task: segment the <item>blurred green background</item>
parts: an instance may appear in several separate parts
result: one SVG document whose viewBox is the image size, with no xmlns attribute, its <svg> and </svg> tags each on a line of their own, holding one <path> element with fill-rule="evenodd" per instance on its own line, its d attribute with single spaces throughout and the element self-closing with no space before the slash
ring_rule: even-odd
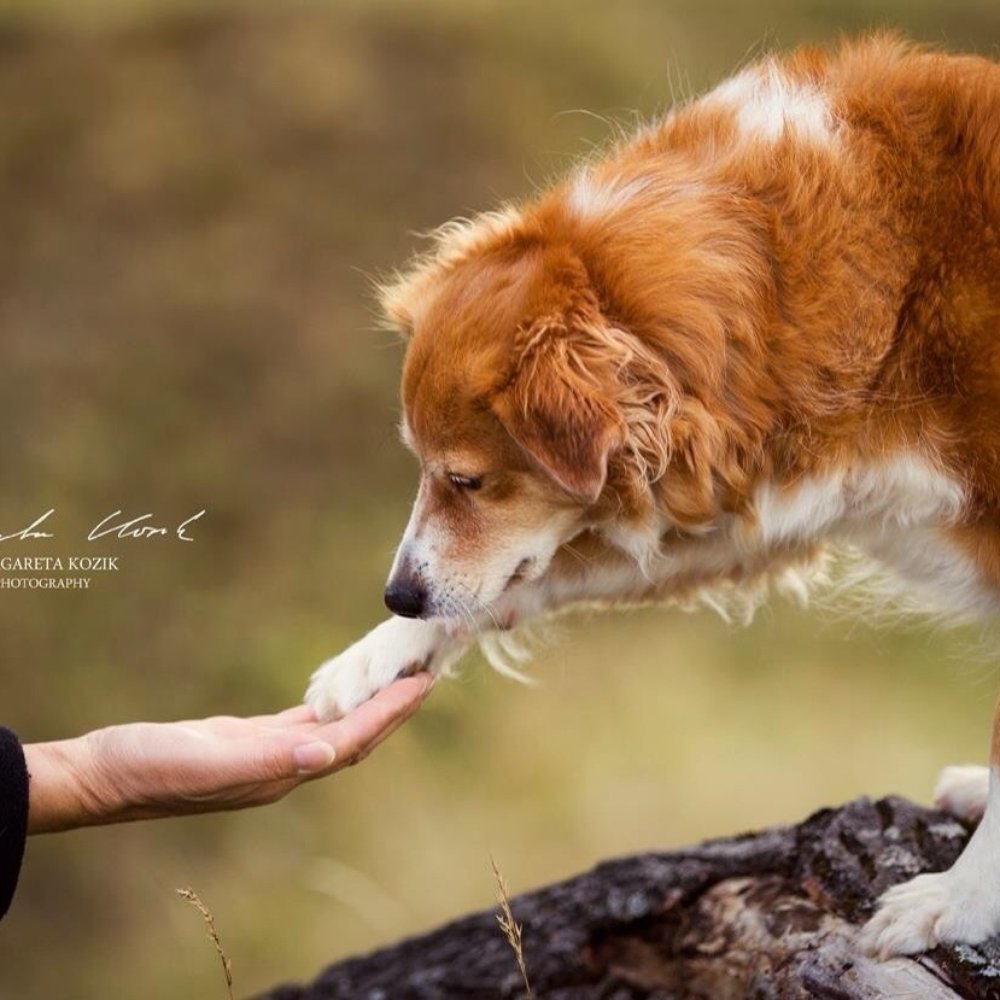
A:
<svg viewBox="0 0 1000 1000">
<path fill-rule="evenodd" d="M 382 581 L 409 506 L 416 471 L 395 438 L 400 345 L 374 328 L 368 277 L 403 261 L 417 243 L 413 232 L 533 190 L 624 123 L 701 89 L 759 50 L 888 24 L 937 43 L 991 52 L 999 35 L 1000 9 L 992 0 L 833 0 L 549 2 L 446 0 L 258 4 L 153 0 L 9 0 L 0 4 L 0 469 L 0 532 L 15 531 L 47 507 L 58 508 L 60 542 L 29 549 L 70 555 L 95 520 L 118 507 L 175 521 L 207 507 L 193 545 L 148 542 L 99 547 L 121 555 L 122 569 L 85 593 L 0 591 L 1 719 L 29 740 L 53 738 L 120 721 L 265 711 L 297 701 L 312 668 L 382 618 Z M 15 908 L 0 930 L 0 998 L 222 997 L 221 975 L 197 914 L 172 891 L 191 884 L 214 911 L 242 994 L 313 975 L 324 963 L 493 902 L 492 853 L 515 891 L 575 873 L 600 858 L 788 820 L 861 793 L 927 796 L 938 766 L 984 756 L 995 690 L 990 659 L 966 637 L 870 625 L 845 613 L 800 612 L 773 603 L 748 630 L 731 629 L 712 615 L 653 611 L 568 622 L 534 662 L 538 688 L 515 686 L 470 660 L 460 681 L 439 685 L 423 712 L 363 766 L 257 812 L 82 832 L 33 840 Z"/>
</svg>

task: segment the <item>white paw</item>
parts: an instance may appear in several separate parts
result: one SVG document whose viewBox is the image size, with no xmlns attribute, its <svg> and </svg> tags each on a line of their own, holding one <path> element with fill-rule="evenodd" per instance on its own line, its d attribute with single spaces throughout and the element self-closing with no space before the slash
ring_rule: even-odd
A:
<svg viewBox="0 0 1000 1000">
<path fill-rule="evenodd" d="M 462 650 L 447 636 L 440 625 L 415 619 L 391 618 L 378 626 L 344 652 L 322 664 L 313 674 L 304 699 L 320 719 L 330 720 L 342 717 L 398 678 L 425 669 L 439 674 Z"/>
<path fill-rule="evenodd" d="M 989 787 L 989 768 L 982 766 L 948 766 L 941 771 L 934 789 L 934 806 L 963 821 L 976 823 L 981 819 L 985 809 Z"/>
<path fill-rule="evenodd" d="M 977 944 L 1000 930 L 993 886 L 957 877 L 953 869 L 942 873 L 923 874 L 886 892 L 879 901 L 877 911 L 861 931 L 860 942 L 866 952 L 883 960 L 896 955 L 910 955 L 925 951 L 942 943 Z"/>
</svg>

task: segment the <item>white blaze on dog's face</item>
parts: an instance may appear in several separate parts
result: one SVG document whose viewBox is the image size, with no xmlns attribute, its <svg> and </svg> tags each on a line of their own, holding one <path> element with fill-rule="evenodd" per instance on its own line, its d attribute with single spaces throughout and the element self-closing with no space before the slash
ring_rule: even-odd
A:
<svg viewBox="0 0 1000 1000">
<path fill-rule="evenodd" d="M 603 491 L 613 436 L 607 410 L 569 366 L 558 342 L 568 334 L 558 307 L 566 305 L 567 289 L 552 287 L 553 250 L 527 244 L 482 255 L 450 271 L 408 316 L 411 333 L 403 375 L 404 440 L 421 462 L 421 481 L 412 514 L 399 547 L 386 590 L 386 604 L 394 613 L 415 617 L 448 619 L 458 628 L 490 622 L 495 613 L 492 603 L 521 580 L 535 580 L 546 571 L 556 551 L 585 527 L 587 513 Z"/>
<path fill-rule="evenodd" d="M 519 581 L 537 579 L 547 568 L 556 550 L 580 529 L 577 508 L 534 471 L 525 468 L 517 455 L 511 463 L 502 462 L 502 453 L 464 447 L 414 448 L 421 461 L 421 480 L 411 516 L 399 546 L 386 591 L 386 603 L 396 614 L 452 620 L 458 627 L 469 626 L 496 613 L 490 605 Z M 496 621 L 502 627 L 510 623 Z"/>
</svg>

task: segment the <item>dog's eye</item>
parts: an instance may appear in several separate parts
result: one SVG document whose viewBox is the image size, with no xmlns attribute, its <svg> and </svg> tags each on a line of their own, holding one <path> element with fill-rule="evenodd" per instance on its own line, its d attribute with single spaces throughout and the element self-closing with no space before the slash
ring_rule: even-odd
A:
<svg viewBox="0 0 1000 1000">
<path fill-rule="evenodd" d="M 482 485 L 482 477 L 461 475 L 454 473 L 449 473 L 448 478 L 451 484 L 458 489 L 464 491 L 476 491 L 480 489 Z"/>
</svg>

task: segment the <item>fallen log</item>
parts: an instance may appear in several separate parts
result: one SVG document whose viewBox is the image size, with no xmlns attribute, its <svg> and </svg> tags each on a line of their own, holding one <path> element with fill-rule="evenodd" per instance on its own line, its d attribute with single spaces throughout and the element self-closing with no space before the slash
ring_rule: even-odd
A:
<svg viewBox="0 0 1000 1000">
<path fill-rule="evenodd" d="M 875 802 L 865 799 L 817 812 L 800 824 L 707 842 L 689 849 L 610 860 L 575 878 L 515 897 L 510 903 L 523 940 L 523 956 L 533 996 L 542 1000 L 735 1000 L 739 998 L 907 998 L 1000 1000 L 1000 940 L 977 947 L 939 947 L 924 956 L 875 962 L 858 949 L 857 932 L 883 890 L 918 873 L 949 867 L 966 843 L 971 829 L 947 815 L 892 796 Z M 495 910 L 467 916 L 431 932 L 330 966 L 310 984 L 280 986 L 259 1000 L 509 1000 L 528 996 L 512 947 L 498 926 Z"/>
</svg>

